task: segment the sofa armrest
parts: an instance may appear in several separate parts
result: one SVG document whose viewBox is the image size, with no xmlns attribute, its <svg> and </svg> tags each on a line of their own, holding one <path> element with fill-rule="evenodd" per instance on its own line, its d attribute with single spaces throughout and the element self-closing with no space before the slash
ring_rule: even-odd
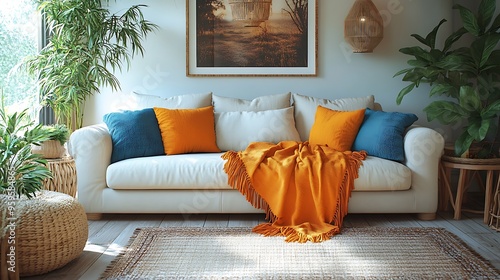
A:
<svg viewBox="0 0 500 280">
<path fill-rule="evenodd" d="M 87 213 L 101 213 L 102 209 L 102 191 L 107 187 L 106 182 L 106 170 L 110 163 L 112 148 L 112 143 L 109 131 L 105 124 L 98 124 L 85 127 L 77 130 L 72 133 L 68 142 L 68 151 L 75 161 L 77 173 L 77 198 L 84 206 Z"/>
<path fill-rule="evenodd" d="M 415 191 L 416 195 L 416 203 L 425 204 L 419 209 L 426 209 L 424 213 L 434 213 L 437 211 L 438 199 L 438 182 L 439 164 L 444 148 L 444 139 L 442 135 L 432 129 L 424 127 L 411 127 L 407 132 L 404 139 L 405 161 L 405 165 L 411 169 L 412 173 L 412 187 Z"/>
</svg>

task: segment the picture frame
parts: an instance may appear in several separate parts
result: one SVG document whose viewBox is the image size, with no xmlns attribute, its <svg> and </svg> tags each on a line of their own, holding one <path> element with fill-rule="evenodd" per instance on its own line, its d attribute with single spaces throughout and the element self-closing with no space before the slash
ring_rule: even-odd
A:
<svg viewBox="0 0 500 280">
<path fill-rule="evenodd" d="M 187 77 L 206 76 L 317 76 L 317 37 L 318 33 L 317 0 L 195 0 L 186 2 L 186 73 Z"/>
</svg>

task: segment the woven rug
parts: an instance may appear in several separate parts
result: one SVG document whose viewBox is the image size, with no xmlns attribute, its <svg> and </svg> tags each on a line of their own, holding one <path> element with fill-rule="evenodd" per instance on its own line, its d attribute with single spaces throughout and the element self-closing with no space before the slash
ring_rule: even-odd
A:
<svg viewBox="0 0 500 280">
<path fill-rule="evenodd" d="M 136 230 L 127 249 L 113 261 L 104 273 L 101 279 L 343 279 L 476 279 L 498 279 L 500 272 L 470 249 L 457 237 L 443 229 L 435 228 L 344 228 L 341 234 L 334 236 L 331 240 L 320 243 L 285 243 L 283 237 L 265 237 L 251 232 L 251 228 L 144 228 Z"/>
</svg>

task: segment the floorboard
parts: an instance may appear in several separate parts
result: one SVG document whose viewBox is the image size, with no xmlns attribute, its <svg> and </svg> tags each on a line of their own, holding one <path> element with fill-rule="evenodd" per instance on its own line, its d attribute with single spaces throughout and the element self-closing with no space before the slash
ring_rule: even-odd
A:
<svg viewBox="0 0 500 280">
<path fill-rule="evenodd" d="M 64 267 L 44 275 L 22 278 L 31 280 L 50 279 L 98 279 L 112 261 L 127 245 L 136 228 L 147 227 L 252 227 L 265 221 L 265 214 L 216 214 L 212 215 L 200 214 L 181 214 L 129 215 L 121 214 L 119 215 L 104 215 L 103 219 L 98 221 L 89 221 L 89 239 L 82 255 Z M 417 219 L 415 215 L 407 214 L 348 214 L 344 221 L 344 227 L 435 227 L 444 228 L 456 235 L 470 247 L 500 270 L 500 233 L 490 228 L 482 222 L 482 215 L 468 213 L 464 213 L 461 220 L 454 220 L 452 212 L 438 212 L 437 219 L 430 221 L 422 221 Z"/>
</svg>

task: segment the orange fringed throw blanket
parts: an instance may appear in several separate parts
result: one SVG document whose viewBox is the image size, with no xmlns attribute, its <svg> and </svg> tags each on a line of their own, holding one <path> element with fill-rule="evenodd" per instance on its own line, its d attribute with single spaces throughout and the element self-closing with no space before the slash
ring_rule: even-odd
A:
<svg viewBox="0 0 500 280">
<path fill-rule="evenodd" d="M 354 179 L 358 177 L 359 168 L 366 156 L 366 152 L 339 152 L 325 146 L 312 146 L 307 142 L 284 141 L 277 144 L 262 142 L 256 142 L 249 145 L 245 151 L 238 152 L 230 151 L 223 154 L 222 158 L 227 160 L 223 168 L 228 175 L 228 184 L 241 192 L 254 207 L 265 210 L 270 223 L 266 223 L 256 226 L 252 231 L 268 236 L 284 235 L 287 242 L 320 242 L 328 239 L 332 236 L 338 234 L 347 211 L 350 194 L 354 186 Z"/>
</svg>

